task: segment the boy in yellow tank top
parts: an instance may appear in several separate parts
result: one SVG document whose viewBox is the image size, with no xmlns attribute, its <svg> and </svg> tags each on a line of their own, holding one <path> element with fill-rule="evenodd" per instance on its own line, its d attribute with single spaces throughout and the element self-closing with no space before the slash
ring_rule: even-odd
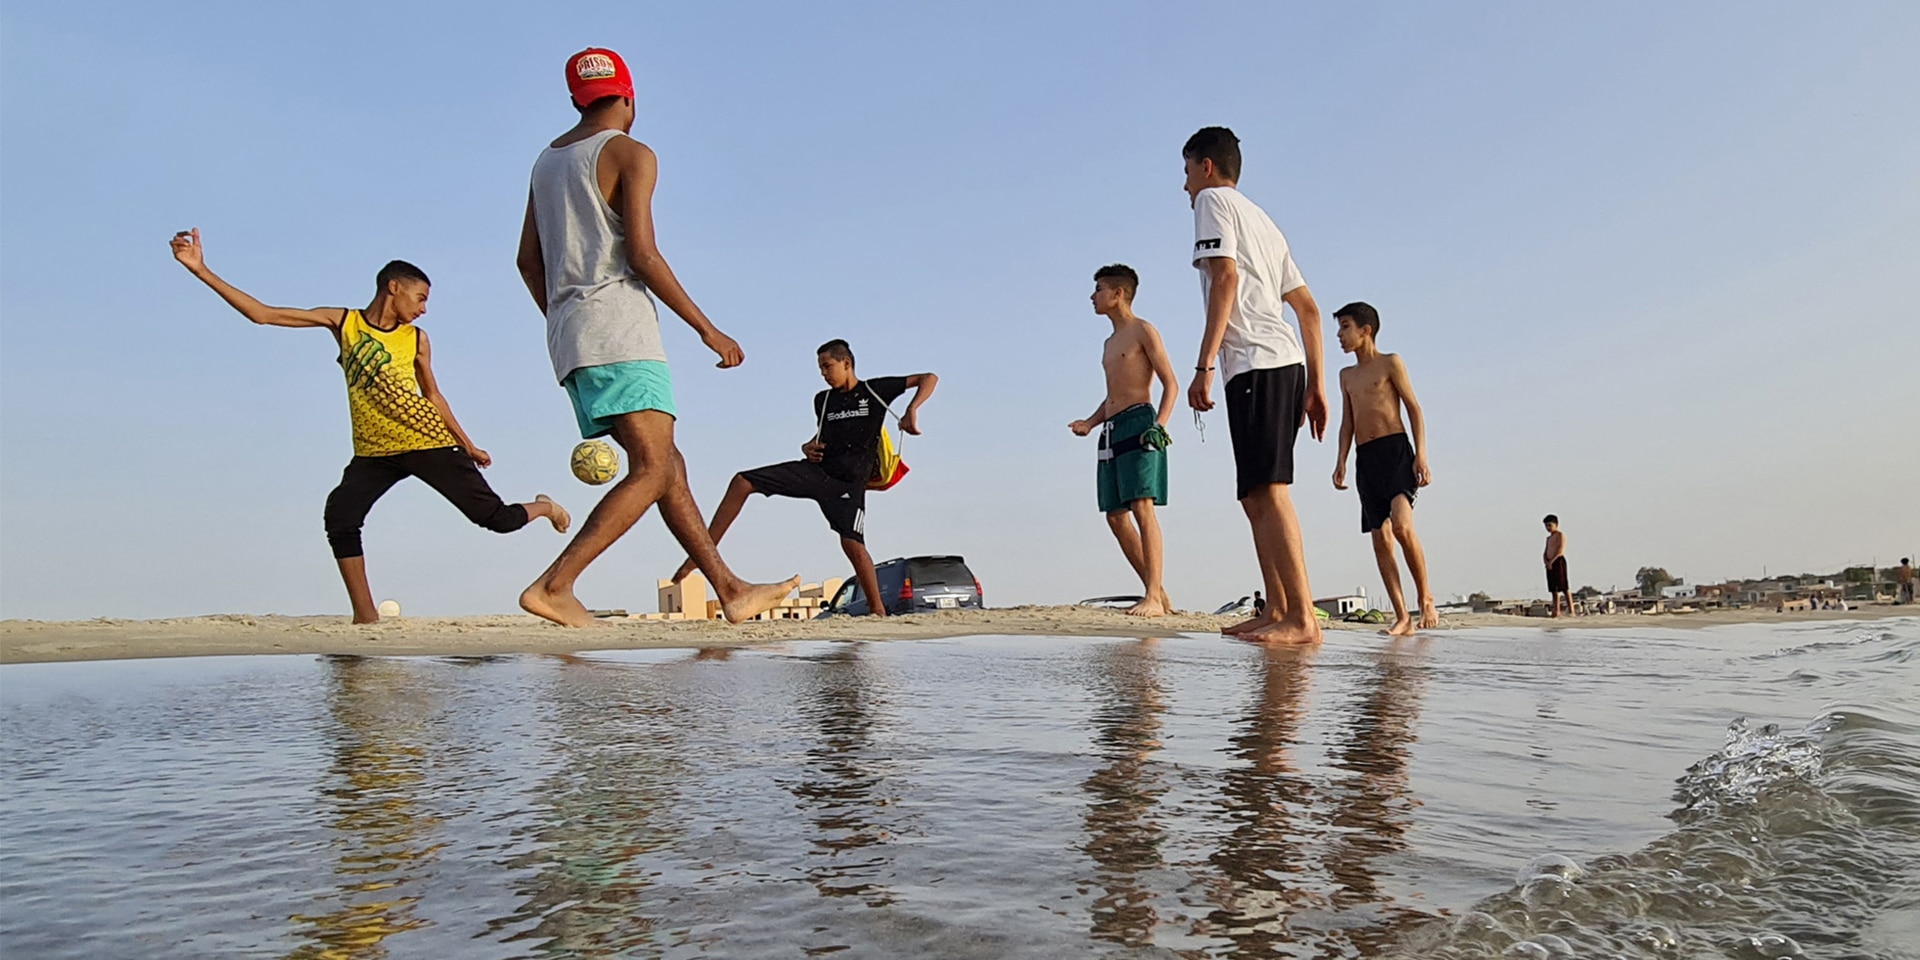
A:
<svg viewBox="0 0 1920 960">
<path fill-rule="evenodd" d="M 325 505 L 325 529 L 350 599 L 355 624 L 379 620 L 366 575 L 360 529 L 378 498 L 409 475 L 421 478 L 481 527 L 501 533 L 516 531 L 535 518 L 547 518 L 557 532 L 565 532 L 571 522 L 567 512 L 544 494 L 527 503 L 506 504 L 478 472 L 492 461 L 463 431 L 433 376 L 428 335 L 413 324 L 425 311 L 431 284 L 422 270 L 403 261 L 391 261 L 377 274 L 375 298 L 364 310 L 333 307 L 302 309 L 268 306 L 223 280 L 206 267 L 198 229 L 177 233 L 170 242 L 175 259 L 255 324 L 289 327 L 324 327 L 334 335 L 346 381 L 355 453 Z"/>
</svg>

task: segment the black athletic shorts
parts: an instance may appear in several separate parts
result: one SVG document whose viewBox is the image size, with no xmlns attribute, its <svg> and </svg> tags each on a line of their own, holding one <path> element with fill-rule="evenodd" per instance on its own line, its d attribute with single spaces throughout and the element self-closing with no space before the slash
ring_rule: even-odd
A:
<svg viewBox="0 0 1920 960">
<path fill-rule="evenodd" d="M 1417 496 L 1419 487 L 1414 467 L 1415 451 L 1407 435 L 1401 432 L 1375 438 L 1356 447 L 1357 464 L 1355 485 L 1362 508 L 1361 526 L 1363 533 L 1369 533 L 1381 527 L 1391 516 L 1392 503 L 1397 496 L 1405 496 L 1411 504 Z"/>
<path fill-rule="evenodd" d="M 1255 487 L 1268 484 L 1292 484 L 1294 477 L 1294 445 L 1305 404 L 1305 364 L 1300 363 L 1277 368 L 1256 369 L 1239 374 L 1226 382 L 1225 393 L 1229 427 L 1236 466 L 1237 499 L 1245 499 Z"/>
<path fill-rule="evenodd" d="M 1569 593 L 1567 561 L 1564 555 L 1555 558 L 1547 568 L 1546 574 L 1548 587 L 1550 594 Z"/>
<path fill-rule="evenodd" d="M 864 544 L 864 499 L 867 488 L 864 482 L 843 481 L 828 474 L 820 463 L 804 460 L 773 464 L 741 473 L 759 494 L 815 500 L 832 529 L 843 538 Z"/>
</svg>

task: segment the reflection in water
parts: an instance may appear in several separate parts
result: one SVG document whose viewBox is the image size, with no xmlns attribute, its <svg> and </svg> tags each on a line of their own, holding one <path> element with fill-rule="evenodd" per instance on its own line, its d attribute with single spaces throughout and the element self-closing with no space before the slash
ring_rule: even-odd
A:
<svg viewBox="0 0 1920 960">
<path fill-rule="evenodd" d="M 1426 670 L 1417 641 L 1401 641 L 1378 655 L 1342 725 L 1342 734 L 1333 746 L 1333 767 L 1350 775 L 1327 783 L 1317 797 L 1314 783 L 1301 772 L 1288 751 L 1297 744 L 1314 651 L 1276 648 L 1262 651 L 1260 698 L 1231 749 L 1247 763 L 1224 774 L 1223 798 L 1234 824 L 1213 859 L 1229 883 L 1210 921 L 1233 943 L 1230 955 L 1339 957 L 1372 954 L 1391 942 L 1406 923 L 1430 914 L 1395 903 L 1380 889 L 1378 857 L 1403 849 L 1415 801 L 1409 796 L 1407 768 Z"/>
<path fill-rule="evenodd" d="M 1247 763 L 1222 773 L 1222 802 L 1232 826 L 1211 859 L 1225 879 L 1216 910 L 1208 917 L 1210 927 L 1233 942 L 1232 955 L 1273 956 L 1290 940 L 1283 917 L 1301 904 L 1307 892 L 1296 874 L 1306 868 L 1300 815 L 1312 802 L 1313 786 L 1299 771 L 1288 750 L 1297 742 L 1314 648 L 1263 647 L 1259 661 L 1259 696 L 1242 732 L 1230 739 L 1230 752 Z"/>
<path fill-rule="evenodd" d="M 1344 742 L 1338 747 L 1334 765 L 1353 774 L 1335 787 L 1340 794 L 1331 822 L 1339 831 L 1327 860 L 1327 869 L 1337 883 L 1331 905 L 1342 910 L 1375 904 L 1383 922 L 1348 929 L 1353 943 L 1371 952 L 1391 942 L 1406 922 L 1429 917 L 1425 912 L 1393 904 L 1380 888 L 1377 858 L 1407 848 L 1406 836 L 1418 801 L 1409 794 L 1408 769 L 1422 694 L 1426 681 L 1425 640 L 1400 640 L 1378 655 L 1371 675 L 1362 688 Z"/>
<path fill-rule="evenodd" d="M 860 897 L 871 907 L 894 903 L 895 895 L 876 879 L 890 863 L 884 848 L 891 834 L 871 815 L 892 800 L 880 792 L 885 779 L 884 760 L 875 746 L 874 737 L 885 702 L 875 676 L 876 666 L 862 657 L 860 644 L 840 645 L 824 656 L 803 661 L 807 671 L 797 705 L 800 713 L 818 729 L 819 738 L 806 751 L 801 779 L 786 786 L 802 805 L 816 831 L 809 840 L 814 854 L 805 874 L 824 897 Z"/>
<path fill-rule="evenodd" d="M 428 761 L 428 721 L 436 706 L 430 691 L 422 688 L 404 662 L 332 656 L 327 659 L 333 757 L 323 790 L 333 810 L 329 823 L 335 831 L 337 890 L 328 896 L 339 904 L 330 911 L 293 917 L 302 943 L 287 955 L 305 960 L 385 957 L 387 937 L 426 925 L 413 911 L 421 895 L 415 888 L 419 871 L 443 845 L 430 841 L 439 824 L 420 808 Z"/>
<path fill-rule="evenodd" d="M 652 882 L 640 860 L 648 853 L 675 845 L 682 834 L 671 810 L 679 800 L 675 786 L 686 774 L 680 755 L 685 747 L 677 705 L 668 699 L 675 684 L 654 673 L 617 664 L 564 657 L 552 676 L 552 688 L 546 702 L 559 769 L 535 785 L 532 799 L 544 809 L 534 833 L 536 848 L 505 863 L 507 867 L 533 873 L 518 885 L 523 901 L 515 912 L 490 924 L 492 930 L 534 924 L 507 940 L 538 939 L 537 954 L 553 956 L 610 955 L 652 941 L 664 924 L 658 916 L 659 904 L 647 898 Z"/>
<path fill-rule="evenodd" d="M 1087 838 L 1083 848 L 1098 867 L 1095 878 L 1105 892 L 1092 903 L 1092 935 L 1097 939 L 1129 946 L 1151 946 L 1159 919 L 1153 905 L 1154 895 L 1141 881 L 1141 873 L 1162 866 L 1163 827 L 1149 815 L 1168 787 L 1151 759 L 1160 746 L 1159 736 L 1165 704 L 1153 639 L 1131 644 L 1108 644 L 1097 649 L 1099 695 L 1093 719 L 1095 751 L 1107 762 L 1081 784 L 1090 796 L 1085 822 Z"/>
</svg>

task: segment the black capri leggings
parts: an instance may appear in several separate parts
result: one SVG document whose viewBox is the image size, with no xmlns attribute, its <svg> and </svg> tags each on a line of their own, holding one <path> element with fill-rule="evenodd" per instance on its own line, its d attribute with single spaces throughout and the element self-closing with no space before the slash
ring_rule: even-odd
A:
<svg viewBox="0 0 1920 960">
<path fill-rule="evenodd" d="M 459 448 L 441 448 L 374 457 L 355 456 L 344 470 L 340 484 L 327 497 L 324 518 L 327 537 L 336 560 L 363 556 L 361 532 L 365 519 L 375 502 L 397 483 L 409 476 L 419 477 L 476 524 L 497 533 L 511 533 L 526 525 L 529 519 L 524 505 L 505 503 L 490 487 L 471 458 Z"/>
</svg>

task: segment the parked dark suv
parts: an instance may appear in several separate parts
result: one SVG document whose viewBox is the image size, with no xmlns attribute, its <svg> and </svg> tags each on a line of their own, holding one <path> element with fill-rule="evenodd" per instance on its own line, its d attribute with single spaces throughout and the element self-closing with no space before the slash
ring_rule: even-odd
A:
<svg viewBox="0 0 1920 960">
<path fill-rule="evenodd" d="M 921 556 L 891 559 L 875 566 L 878 582 L 889 616 L 949 609 L 978 609 L 984 606 L 983 590 L 961 556 Z M 856 579 L 848 579 L 820 616 L 864 615 L 870 612 L 869 602 Z"/>
</svg>

